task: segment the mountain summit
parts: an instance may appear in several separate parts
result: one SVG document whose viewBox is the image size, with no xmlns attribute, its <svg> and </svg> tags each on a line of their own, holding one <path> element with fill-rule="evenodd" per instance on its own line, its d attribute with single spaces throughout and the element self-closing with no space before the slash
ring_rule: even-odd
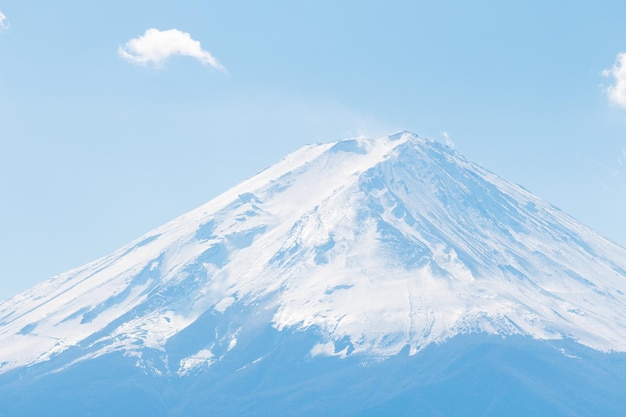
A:
<svg viewBox="0 0 626 417">
<path fill-rule="evenodd" d="M 219 369 L 234 371 L 252 368 L 274 356 L 280 334 L 298 341 L 290 355 L 309 361 L 331 357 L 339 361 L 377 361 L 400 355 L 409 358 L 463 335 L 486 335 L 532 341 L 566 341 L 601 352 L 626 352 L 626 251 L 531 193 L 470 162 L 446 146 L 405 132 L 380 139 L 350 139 L 326 144 L 306 146 L 202 206 L 150 232 L 115 253 L 58 276 L 0 304 L 0 374 L 21 375 L 29 367 L 29 374 L 58 375 L 96 360 L 125 357 L 146 375 L 182 378 Z"/>
</svg>

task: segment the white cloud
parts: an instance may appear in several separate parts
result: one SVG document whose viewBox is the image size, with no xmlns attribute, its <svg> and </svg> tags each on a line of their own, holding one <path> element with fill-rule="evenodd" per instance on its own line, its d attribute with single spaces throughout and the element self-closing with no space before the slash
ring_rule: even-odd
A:
<svg viewBox="0 0 626 417">
<path fill-rule="evenodd" d="M 626 107 L 626 53 L 622 52 L 617 55 L 617 57 L 614 66 L 610 69 L 604 70 L 602 74 L 607 77 L 611 77 L 613 80 L 613 84 L 609 86 L 606 90 L 610 102 L 621 107 Z"/>
<path fill-rule="evenodd" d="M 445 139 L 445 143 L 449 148 L 454 149 L 455 149 L 455 145 L 447 131 L 444 131 L 440 133 L 444 138 Z"/>
<path fill-rule="evenodd" d="M 0 10 L 0 30 L 2 29 L 6 29 L 8 28 L 8 24 L 6 21 L 6 17 Z"/>
<path fill-rule="evenodd" d="M 192 38 L 189 33 L 184 32 L 174 29 L 161 31 L 157 29 L 150 28 L 141 36 L 131 39 L 123 46 L 118 49 L 118 54 L 126 60 L 134 64 L 145 65 L 152 64 L 158 67 L 162 67 L 168 58 L 175 55 L 180 55 L 192 57 L 203 63 L 221 71 L 226 72 L 226 68 L 219 63 L 217 59 L 210 54 L 207 50 L 203 49 L 200 42 Z"/>
</svg>

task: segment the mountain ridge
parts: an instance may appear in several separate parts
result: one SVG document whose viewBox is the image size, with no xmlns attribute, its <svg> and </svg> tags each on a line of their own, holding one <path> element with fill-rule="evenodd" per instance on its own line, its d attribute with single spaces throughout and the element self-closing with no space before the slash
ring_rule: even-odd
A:
<svg viewBox="0 0 626 417">
<path fill-rule="evenodd" d="M 361 355 L 376 357 L 394 356 L 407 347 L 412 355 L 433 343 L 441 343 L 457 335 L 478 332 L 503 335 L 526 335 L 540 340 L 569 338 L 600 351 L 626 351 L 626 320 L 619 313 L 626 310 L 626 251 L 527 191 L 470 162 L 442 144 L 404 132 L 378 140 L 354 139 L 304 147 L 207 203 L 150 232 L 112 254 L 58 276 L 0 304 L 0 373 L 75 353 L 60 369 L 116 351 L 137 359 L 137 364 L 157 373 L 164 372 L 185 375 L 209 367 L 227 357 L 250 329 L 245 320 L 260 315 L 277 331 L 314 331 L 318 336 L 308 352 L 312 357 Z M 198 339 L 193 352 L 182 352 L 173 342 L 183 331 Z M 198 325 L 205 319 L 213 324 Z"/>
</svg>

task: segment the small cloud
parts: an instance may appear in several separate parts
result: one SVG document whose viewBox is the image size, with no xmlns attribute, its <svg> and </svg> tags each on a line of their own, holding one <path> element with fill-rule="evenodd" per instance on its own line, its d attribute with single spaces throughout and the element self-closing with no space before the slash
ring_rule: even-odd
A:
<svg viewBox="0 0 626 417">
<path fill-rule="evenodd" d="M 203 63 L 221 71 L 226 72 L 226 68 L 220 64 L 218 60 L 210 54 L 207 50 L 203 49 L 200 42 L 192 38 L 189 33 L 184 32 L 174 29 L 161 31 L 157 29 L 150 28 L 141 36 L 131 39 L 123 46 L 118 48 L 118 54 L 127 61 L 134 64 L 143 65 L 153 64 L 157 67 L 162 67 L 167 59 L 175 55 L 179 55 L 192 57 Z"/>
<path fill-rule="evenodd" d="M 610 102 L 621 107 L 626 107 L 626 53 L 622 52 L 617 55 L 614 66 L 610 69 L 605 70 L 601 73 L 606 77 L 611 77 L 613 82 L 606 90 Z"/>
<path fill-rule="evenodd" d="M 449 148 L 454 149 L 455 147 L 455 145 L 447 131 L 444 131 L 440 133 L 444 138 L 445 139 L 445 143 Z"/>
<path fill-rule="evenodd" d="M 0 11 L 0 30 L 4 29 L 8 29 L 9 26 L 6 20 L 7 20 L 5 15 Z"/>
</svg>

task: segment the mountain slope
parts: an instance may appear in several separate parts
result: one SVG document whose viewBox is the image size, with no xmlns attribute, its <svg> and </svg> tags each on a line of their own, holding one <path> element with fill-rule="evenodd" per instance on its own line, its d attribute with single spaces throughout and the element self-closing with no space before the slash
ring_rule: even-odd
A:
<svg viewBox="0 0 626 417">
<path fill-rule="evenodd" d="M 408 349 L 409 356 L 459 335 L 475 333 L 524 336 L 540 340 L 570 339 L 599 351 L 626 351 L 626 250 L 614 244 L 542 200 L 470 162 L 443 145 L 406 132 L 377 140 L 349 140 L 305 147 L 201 207 L 149 233 L 111 255 L 51 279 L 0 304 L 0 374 L 38 364 L 42 372 L 61 372 L 93 359 L 120 354 L 151 375 L 188 375 L 211 369 L 235 356 L 239 367 L 252 367 L 272 355 L 261 347 L 250 358 L 242 351 L 271 332 L 307 335 L 303 353 L 311 357 L 390 357 Z"/>
</svg>

